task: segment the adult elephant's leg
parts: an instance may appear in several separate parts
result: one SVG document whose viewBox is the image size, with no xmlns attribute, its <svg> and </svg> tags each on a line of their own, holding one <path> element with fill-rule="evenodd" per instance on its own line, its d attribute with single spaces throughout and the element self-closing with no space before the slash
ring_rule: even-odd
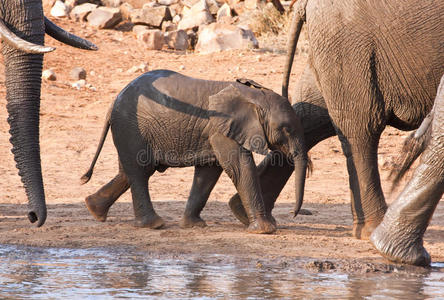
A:
<svg viewBox="0 0 444 300">
<path fill-rule="evenodd" d="M 392 261 L 417 265 L 430 265 L 431 259 L 423 245 L 423 236 L 435 210 L 444 192 L 444 157 L 443 153 L 444 145 L 444 76 L 441 81 L 441 83 L 435 102 L 432 126 L 431 139 L 424 153 L 422 154 L 420 164 L 415 171 L 412 178 L 398 197 L 390 206 L 382 222 L 371 235 L 371 241 L 381 254 Z"/>
<path fill-rule="evenodd" d="M 193 183 L 183 216 L 180 222 L 180 228 L 205 227 L 206 225 L 205 221 L 199 216 L 204 207 L 208 199 L 210 194 L 221 174 L 223 169 L 218 166 L 196 166 L 195 169 Z"/>
<path fill-rule="evenodd" d="M 438 152 L 432 153 L 430 152 L 423 154 L 425 156 L 421 163 L 417 168 L 411 180 L 398 197 L 390 206 L 382 222 L 374 231 L 371 236 L 371 241 L 379 252 L 385 257 L 392 261 L 416 265 L 430 265 L 431 259 L 423 245 L 423 236 L 432 217 L 438 203 L 444 192 L 444 163 L 442 157 L 442 152 Z M 438 167 L 433 163 L 434 159 L 441 162 Z"/>
<path fill-rule="evenodd" d="M 275 231 L 276 227 L 266 216 L 262 194 L 256 167 L 251 152 L 238 145 L 235 141 L 220 134 L 215 134 L 210 139 L 210 143 L 221 166 L 233 182 L 240 196 L 243 206 L 247 213 L 249 224 L 248 231 L 255 233 L 271 233 Z"/>
<path fill-rule="evenodd" d="M 119 173 L 109 182 L 103 186 L 95 193 L 86 197 L 85 202 L 88 209 L 95 219 L 105 223 L 109 209 L 114 203 L 123 193 L 127 191 L 130 186 L 126 174 L 124 173 L 120 163 L 119 164 Z"/>
</svg>

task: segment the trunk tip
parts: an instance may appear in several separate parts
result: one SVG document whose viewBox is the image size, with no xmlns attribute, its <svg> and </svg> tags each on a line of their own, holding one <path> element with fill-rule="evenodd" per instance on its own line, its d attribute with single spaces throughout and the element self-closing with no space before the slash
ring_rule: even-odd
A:
<svg viewBox="0 0 444 300">
<path fill-rule="evenodd" d="M 92 170 L 89 170 L 88 172 L 83 175 L 80 179 L 80 182 L 82 185 L 88 183 L 91 178 L 92 174 Z"/>
<path fill-rule="evenodd" d="M 37 222 L 36 226 L 39 227 L 40 227 L 45 223 L 46 219 L 46 212 L 42 213 L 42 214 L 39 219 L 36 212 L 32 211 L 29 212 L 28 213 L 28 218 L 31 223 L 33 223 Z"/>
</svg>

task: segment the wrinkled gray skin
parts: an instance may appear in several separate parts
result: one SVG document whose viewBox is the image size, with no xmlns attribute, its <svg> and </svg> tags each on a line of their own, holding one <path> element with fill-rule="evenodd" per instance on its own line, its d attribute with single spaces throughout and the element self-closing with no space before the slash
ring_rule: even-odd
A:
<svg viewBox="0 0 444 300">
<path fill-rule="evenodd" d="M 78 48 L 96 50 L 97 46 L 64 31 L 43 16 L 43 10 L 41 0 L 1 0 L 0 5 L 0 36 L 3 42 L 2 52 L 4 56 L 5 68 L 5 78 L 8 119 L 10 127 L 12 150 L 29 202 L 29 210 L 28 217 L 31 222 L 37 222 L 37 226 L 43 225 L 46 219 L 46 207 L 40 161 L 39 138 L 39 118 L 40 96 L 42 64 L 44 53 L 54 50 L 54 48 L 43 46 L 45 32 L 62 42 Z"/>
<path fill-rule="evenodd" d="M 444 192 L 444 75 L 439 87 L 430 119 L 426 119 L 417 131 L 417 135 L 409 137 L 420 144 L 425 135 L 425 148 L 419 164 L 411 178 L 395 201 L 390 205 L 382 222 L 373 232 L 370 239 L 373 244 L 382 255 L 390 260 L 397 262 L 418 265 L 428 265 L 432 262 L 430 256 L 423 246 L 423 236 L 432 217 L 436 207 Z M 418 153 L 413 153 L 410 161 L 406 159 L 405 164 L 410 165 Z M 409 150 L 415 150 L 414 146 Z M 421 151 L 424 147 L 418 147 Z"/>
<path fill-rule="evenodd" d="M 381 222 L 387 207 L 381 187 L 377 161 L 377 151 L 380 135 L 387 125 L 403 130 L 411 130 L 417 128 L 431 109 L 441 75 L 444 71 L 444 2 L 433 0 L 420 1 L 412 0 L 401 1 L 393 0 L 347 0 L 341 1 L 319 0 L 299 0 L 295 6 L 295 14 L 289 34 L 289 55 L 284 73 L 283 96 L 287 96 L 289 77 L 295 49 L 302 25 L 306 22 L 310 46 L 309 67 L 314 78 L 320 95 L 324 98 L 327 110 L 342 145 L 348 168 L 353 218 L 353 235 L 358 238 L 367 239 L 376 226 Z M 267 207 L 271 207 L 280 191 L 275 188 L 283 186 L 288 178 L 286 170 L 280 171 L 276 166 L 267 168 L 260 177 L 273 174 L 273 186 L 268 186 L 265 180 L 261 178 L 263 193 L 270 196 L 264 198 Z M 241 210 L 237 208 L 236 215 L 242 215 Z M 303 116 L 303 120 L 314 116 Z M 236 209 L 239 205 L 231 205 Z"/>
<path fill-rule="evenodd" d="M 337 134 L 336 133 L 328 113 L 325 101 L 316 85 L 315 79 L 310 67 L 307 65 L 296 85 L 292 100 L 292 107 L 301 123 L 303 128 L 305 144 L 307 152 L 319 142 Z M 258 166 L 259 179 L 263 194 L 264 202 L 267 214 L 271 215 L 275 202 L 281 191 L 294 171 L 294 168 L 283 159 L 283 164 L 277 165 L 273 163 L 279 153 L 274 153 L 266 156 L 265 158 Z M 229 204 L 234 214 L 243 224 L 248 225 L 248 218 L 242 204 L 238 193 L 230 199 Z"/>
<path fill-rule="evenodd" d="M 170 167 L 195 166 L 194 180 L 183 218 L 180 223 L 182 227 L 205 226 L 205 222 L 200 218 L 200 214 L 208 198 L 222 171 L 226 172 L 232 180 L 246 209 L 249 222 L 249 232 L 270 233 L 276 230 L 271 216 L 266 215 L 255 164 L 252 157 L 252 152 L 266 154 L 270 148 L 275 153 L 284 153 L 286 158 L 293 163 L 300 172 L 296 175 L 296 196 L 298 204 L 302 202 L 307 162 L 302 128 L 288 100 L 267 89 L 251 87 L 237 82 L 210 81 L 191 78 L 169 70 L 157 70 L 142 75 L 129 84 L 118 96 L 111 109 L 96 155 L 89 170 L 82 178 L 85 183 L 90 179 L 95 162 L 110 126 L 118 153 L 121 168 L 118 175 L 94 194 L 86 198 L 86 205 L 97 220 L 105 221 L 109 208 L 124 191 L 131 187 L 136 226 L 160 229 L 165 223 L 154 211 L 148 192 L 148 179 L 156 170 L 161 172 Z"/>
</svg>

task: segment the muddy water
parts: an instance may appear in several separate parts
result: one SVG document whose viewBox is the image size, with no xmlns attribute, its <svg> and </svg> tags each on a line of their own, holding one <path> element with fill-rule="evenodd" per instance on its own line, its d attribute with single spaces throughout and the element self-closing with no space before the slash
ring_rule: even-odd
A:
<svg viewBox="0 0 444 300">
<path fill-rule="evenodd" d="M 260 299 L 269 298 L 327 298 L 406 299 L 444 299 L 444 264 L 436 263 L 431 269 L 415 271 L 406 271 L 392 267 L 375 271 L 375 267 L 359 272 L 347 272 L 335 267 L 336 262 L 319 262 L 307 260 L 268 262 L 261 262 L 222 256 L 200 257 L 163 257 L 139 252 L 129 249 L 63 249 L 27 247 L 7 245 L 0 245 L 0 299 L 11 298 L 17 299 L 30 298 L 58 299 L 65 297 L 72 299 L 85 299 L 146 298 L 150 296 L 157 298 L 195 298 L 202 299 L 215 298 Z M 313 272 L 313 265 L 320 268 Z"/>
</svg>

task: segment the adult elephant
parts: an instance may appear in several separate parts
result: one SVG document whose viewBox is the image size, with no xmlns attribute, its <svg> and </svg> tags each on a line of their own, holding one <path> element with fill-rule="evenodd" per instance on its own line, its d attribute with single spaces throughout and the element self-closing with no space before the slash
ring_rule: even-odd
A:
<svg viewBox="0 0 444 300">
<path fill-rule="evenodd" d="M 417 128 L 432 106 L 441 74 L 444 73 L 444 2 L 431 0 L 421 1 L 407 0 L 403 1 L 387 0 L 348 0 L 340 1 L 318 0 L 302 0 L 297 3 L 289 36 L 289 53 L 284 73 L 283 96 L 287 96 L 291 67 L 297 42 L 303 23 L 306 22 L 310 46 L 309 67 L 319 93 L 323 98 L 336 133 L 340 139 L 343 151 L 347 159 L 353 218 L 353 235 L 358 238 L 366 239 L 381 221 L 387 208 L 381 187 L 377 161 L 377 151 L 380 135 L 387 125 L 403 130 L 411 130 Z M 270 163 L 263 168 L 262 187 L 268 207 L 272 207 L 276 198 L 288 177 L 284 167 L 274 166 Z M 235 195 L 230 204 L 236 215 L 242 215 L 243 211 L 237 204 Z M 268 184 L 264 178 L 273 174 L 272 184 Z M 315 136 L 322 136 L 319 132 Z"/>
<path fill-rule="evenodd" d="M 8 118 L 10 129 L 12 149 L 29 202 L 29 210 L 28 217 L 31 222 L 37 222 L 37 226 L 43 225 L 46 219 L 46 207 L 40 161 L 39 134 L 39 115 L 42 66 L 44 53 L 54 50 L 54 48 L 44 46 L 44 38 L 45 32 L 60 41 L 78 48 L 96 50 L 96 46 L 89 42 L 66 32 L 44 17 L 41 0 L 2 0 L 0 4 L 0 35 L 4 43 L 2 49 L 5 65 L 5 78 Z"/>
<path fill-rule="evenodd" d="M 425 149 L 421 157 L 420 163 L 412 177 L 398 197 L 390 206 L 382 222 L 373 232 L 370 240 L 382 255 L 393 261 L 417 265 L 429 265 L 431 261 L 430 255 L 423 246 L 423 235 L 444 192 L 444 75 L 441 82 L 430 118 L 425 119 L 421 127 L 417 130 L 415 135 L 411 136 L 407 145 L 416 146 L 409 149 L 409 153 L 403 164 L 409 167 L 421 151 Z M 407 168 L 401 168 L 398 177 L 404 174 Z"/>
</svg>

